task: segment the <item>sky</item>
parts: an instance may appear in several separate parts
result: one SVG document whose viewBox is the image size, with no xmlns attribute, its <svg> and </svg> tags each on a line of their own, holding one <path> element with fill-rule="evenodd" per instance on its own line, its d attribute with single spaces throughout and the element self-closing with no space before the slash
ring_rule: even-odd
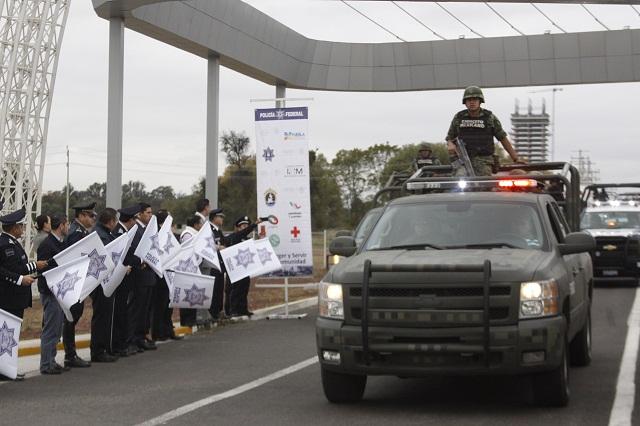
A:
<svg viewBox="0 0 640 426">
<path fill-rule="evenodd" d="M 186 194 L 204 173 L 206 89 L 206 60 L 126 29 L 125 49 L 123 181 L 140 180 L 150 189 L 164 184 Z M 62 44 L 50 119 L 43 183 L 44 191 L 61 189 L 66 183 L 66 145 L 70 151 L 70 183 L 81 190 L 92 183 L 106 181 L 108 42 L 108 22 L 97 17 L 89 0 L 74 0 L 71 6 Z M 355 93 L 288 90 L 287 97 L 312 99 L 304 102 L 310 109 L 310 149 L 317 149 L 331 159 L 338 150 L 388 142 L 399 145 L 427 140 L 433 142 L 443 141 L 453 114 L 461 109 L 462 90 L 387 93 Z M 639 83 L 559 86 L 564 90 L 556 94 L 556 160 L 568 160 L 580 150 L 586 152 L 599 170 L 601 181 L 629 182 L 638 180 L 640 122 L 637 111 L 640 89 Z M 408 41 L 436 39 L 435 35 L 390 2 L 353 2 L 349 3 L 388 29 L 381 29 L 338 0 L 246 0 L 250 4 L 309 37 L 334 41 L 365 42 L 397 42 L 396 36 Z M 477 33 L 487 36 L 518 35 L 510 25 L 527 34 L 560 31 L 529 4 L 491 4 L 510 24 L 505 23 L 484 4 L 442 4 Z M 222 67 L 220 78 L 220 131 L 244 131 L 254 141 L 253 109 L 271 105 L 250 100 L 275 97 L 275 88 Z M 507 131 L 511 129 L 509 117 L 518 98 L 523 105 L 530 99 L 536 107 L 546 98 L 547 110 L 551 112 L 551 94 L 546 87 L 485 89 L 486 106 L 498 116 Z M 397 2 L 425 25 L 446 38 L 477 37 L 434 3 Z M 579 5 L 545 5 L 537 6 L 565 31 L 603 30 L 602 26 Z M 628 6 L 589 5 L 589 10 L 610 29 L 640 28 L 640 13 Z M 224 167 L 224 155 L 220 153 L 220 174 Z"/>
</svg>

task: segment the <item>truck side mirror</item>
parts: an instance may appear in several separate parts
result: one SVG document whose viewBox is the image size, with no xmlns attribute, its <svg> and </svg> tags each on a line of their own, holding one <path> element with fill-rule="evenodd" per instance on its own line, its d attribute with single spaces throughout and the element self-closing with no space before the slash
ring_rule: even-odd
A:
<svg viewBox="0 0 640 426">
<path fill-rule="evenodd" d="M 563 244 L 559 244 L 559 250 L 562 255 L 565 255 L 579 253 L 594 251 L 596 248 L 596 244 L 595 240 L 593 236 L 587 233 L 583 232 L 574 232 L 567 235 Z"/>
<path fill-rule="evenodd" d="M 356 243 L 354 238 L 350 236 L 341 236 L 332 240 L 329 247 L 329 252 L 333 255 L 337 255 L 345 257 L 349 257 L 353 255 L 357 249 Z"/>
<path fill-rule="evenodd" d="M 336 232 L 335 237 L 353 236 L 353 231 L 347 230 L 340 230 Z"/>
</svg>

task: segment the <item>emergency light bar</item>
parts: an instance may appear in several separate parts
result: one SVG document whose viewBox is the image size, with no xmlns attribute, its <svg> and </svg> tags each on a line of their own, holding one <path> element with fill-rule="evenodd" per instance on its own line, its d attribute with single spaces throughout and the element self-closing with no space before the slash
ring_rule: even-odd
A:
<svg viewBox="0 0 640 426">
<path fill-rule="evenodd" d="M 405 185 L 408 191 L 437 189 L 446 190 L 467 190 L 477 188 L 488 190 L 497 189 L 517 191 L 538 189 L 544 187 L 541 183 L 534 179 L 500 179 L 498 180 L 461 180 L 457 181 L 453 180 L 443 181 L 413 182 L 409 182 Z"/>
</svg>

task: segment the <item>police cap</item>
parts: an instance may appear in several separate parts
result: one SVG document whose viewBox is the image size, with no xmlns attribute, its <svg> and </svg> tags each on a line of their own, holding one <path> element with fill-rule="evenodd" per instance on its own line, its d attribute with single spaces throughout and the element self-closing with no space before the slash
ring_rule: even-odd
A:
<svg viewBox="0 0 640 426">
<path fill-rule="evenodd" d="M 118 212 L 120 216 L 120 220 L 123 221 L 127 221 L 134 218 L 135 215 L 139 213 L 140 209 L 140 204 L 136 204 L 134 205 L 119 209 Z"/>
<path fill-rule="evenodd" d="M 72 207 L 72 208 L 76 213 L 77 214 L 81 212 L 94 212 L 95 206 L 96 206 L 96 202 L 91 202 L 93 203 L 84 204 L 80 204 Z"/>
<path fill-rule="evenodd" d="M 243 216 L 239 218 L 238 218 L 235 223 L 235 226 L 238 227 L 244 224 L 250 225 L 250 220 L 248 216 Z"/>
<path fill-rule="evenodd" d="M 17 224 L 25 223 L 26 211 L 24 207 L 21 209 L 0 217 L 0 224 L 7 226 Z"/>
<path fill-rule="evenodd" d="M 224 213 L 222 208 L 216 208 L 218 209 L 214 209 L 210 212 L 210 216 L 213 217 L 218 216 L 225 217 Z"/>
</svg>

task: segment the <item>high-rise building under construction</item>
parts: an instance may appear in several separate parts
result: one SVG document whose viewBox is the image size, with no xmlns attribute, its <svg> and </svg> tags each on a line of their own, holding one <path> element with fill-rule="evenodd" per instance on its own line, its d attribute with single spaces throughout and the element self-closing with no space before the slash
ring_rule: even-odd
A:
<svg viewBox="0 0 640 426">
<path fill-rule="evenodd" d="M 515 101 L 515 110 L 511 117 L 511 121 L 512 129 L 510 134 L 516 150 L 520 156 L 526 158 L 530 162 L 543 162 L 548 160 L 548 150 L 549 146 L 548 141 L 550 119 L 543 99 L 540 111 L 534 111 L 531 100 L 529 99 L 525 114 L 522 113 L 518 100 Z"/>
</svg>

